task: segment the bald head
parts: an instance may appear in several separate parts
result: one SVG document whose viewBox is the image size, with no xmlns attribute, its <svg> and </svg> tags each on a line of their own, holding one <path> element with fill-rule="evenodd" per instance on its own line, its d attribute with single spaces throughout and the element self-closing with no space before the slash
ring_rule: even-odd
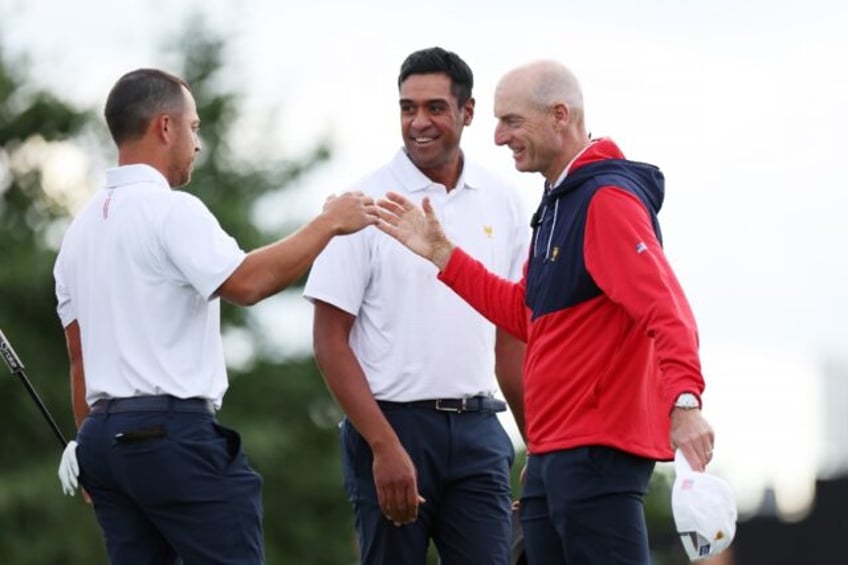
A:
<svg viewBox="0 0 848 565">
<path fill-rule="evenodd" d="M 550 108 L 558 104 L 566 104 L 571 111 L 580 116 L 581 124 L 583 113 L 583 97 L 581 88 L 577 79 L 573 73 L 563 65 L 555 61 L 545 60 L 540 60 L 523 65 L 510 71 L 503 76 L 497 87 L 497 91 L 508 92 L 521 95 L 530 104 L 541 110 Z"/>
<path fill-rule="evenodd" d="M 508 146 L 512 150 L 516 168 L 523 172 L 541 172 L 550 182 L 554 182 L 573 157 L 589 143 L 584 122 L 583 95 L 579 84 L 573 73 L 558 62 L 544 60 L 532 62 L 516 68 L 504 75 L 496 87 L 494 109 L 498 123 L 495 133 L 495 144 Z"/>
</svg>

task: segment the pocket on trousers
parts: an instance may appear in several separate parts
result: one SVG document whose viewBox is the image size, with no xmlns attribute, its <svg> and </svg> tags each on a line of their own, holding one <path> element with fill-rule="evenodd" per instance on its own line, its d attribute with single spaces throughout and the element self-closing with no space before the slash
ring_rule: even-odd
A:
<svg viewBox="0 0 848 565">
<path fill-rule="evenodd" d="M 240 434 L 236 431 L 232 429 L 215 422 L 212 423 L 214 429 L 226 440 L 226 445 L 230 463 L 236 460 L 242 453 L 242 440 Z"/>
<path fill-rule="evenodd" d="M 161 425 L 147 427 L 129 430 L 115 434 L 114 439 L 119 444 L 125 444 L 140 443 L 150 441 L 167 437 L 167 432 L 165 426 Z"/>
<path fill-rule="evenodd" d="M 359 497 L 360 493 L 358 486 L 361 470 L 357 468 L 361 463 L 363 455 L 361 451 L 365 442 L 359 433 L 346 417 L 340 427 L 340 440 L 341 462 L 344 484 L 348 497 L 349 502 L 355 503 Z"/>
</svg>

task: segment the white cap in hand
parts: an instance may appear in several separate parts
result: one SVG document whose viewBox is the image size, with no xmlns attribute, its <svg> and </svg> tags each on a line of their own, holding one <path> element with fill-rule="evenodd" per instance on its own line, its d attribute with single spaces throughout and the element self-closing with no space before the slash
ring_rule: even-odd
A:
<svg viewBox="0 0 848 565">
<path fill-rule="evenodd" d="M 730 485 L 723 479 L 707 473 L 693 471 L 679 448 L 675 454 L 675 469 L 676 475 L 671 494 L 672 510 L 675 525 L 687 555 L 691 561 L 698 561 L 718 554 L 730 546 L 736 532 L 737 506 Z"/>
</svg>

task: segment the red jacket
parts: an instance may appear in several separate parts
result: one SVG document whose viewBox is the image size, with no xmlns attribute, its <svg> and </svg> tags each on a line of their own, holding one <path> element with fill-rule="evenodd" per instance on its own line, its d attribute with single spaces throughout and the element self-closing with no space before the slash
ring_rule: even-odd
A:
<svg viewBox="0 0 848 565">
<path fill-rule="evenodd" d="M 526 433 L 529 452 L 537 454 L 585 445 L 606 445 L 655 460 L 672 460 L 669 423 L 674 400 L 682 391 L 700 395 L 705 385 L 701 375 L 695 322 L 685 296 L 662 251 L 656 214 L 663 199 L 662 174 L 653 166 L 624 160 L 616 145 L 606 138 L 592 143 L 572 165 L 563 183 L 546 193 L 534 220 L 533 245 L 523 278 L 518 284 L 498 278 L 458 248 L 438 277 L 486 317 L 527 343 L 523 377 Z"/>
</svg>

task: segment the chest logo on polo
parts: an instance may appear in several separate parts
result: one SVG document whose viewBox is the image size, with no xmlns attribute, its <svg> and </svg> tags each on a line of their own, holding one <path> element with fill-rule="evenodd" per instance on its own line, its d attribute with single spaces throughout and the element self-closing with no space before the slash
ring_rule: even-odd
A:
<svg viewBox="0 0 848 565">
<path fill-rule="evenodd" d="M 558 246 L 554 246 L 551 251 L 551 255 L 550 259 L 552 262 L 557 260 L 558 255 L 560 250 Z"/>
<path fill-rule="evenodd" d="M 487 238 L 492 239 L 494 236 L 494 230 L 493 226 L 489 225 L 484 225 L 483 228 L 484 233 Z"/>
</svg>

